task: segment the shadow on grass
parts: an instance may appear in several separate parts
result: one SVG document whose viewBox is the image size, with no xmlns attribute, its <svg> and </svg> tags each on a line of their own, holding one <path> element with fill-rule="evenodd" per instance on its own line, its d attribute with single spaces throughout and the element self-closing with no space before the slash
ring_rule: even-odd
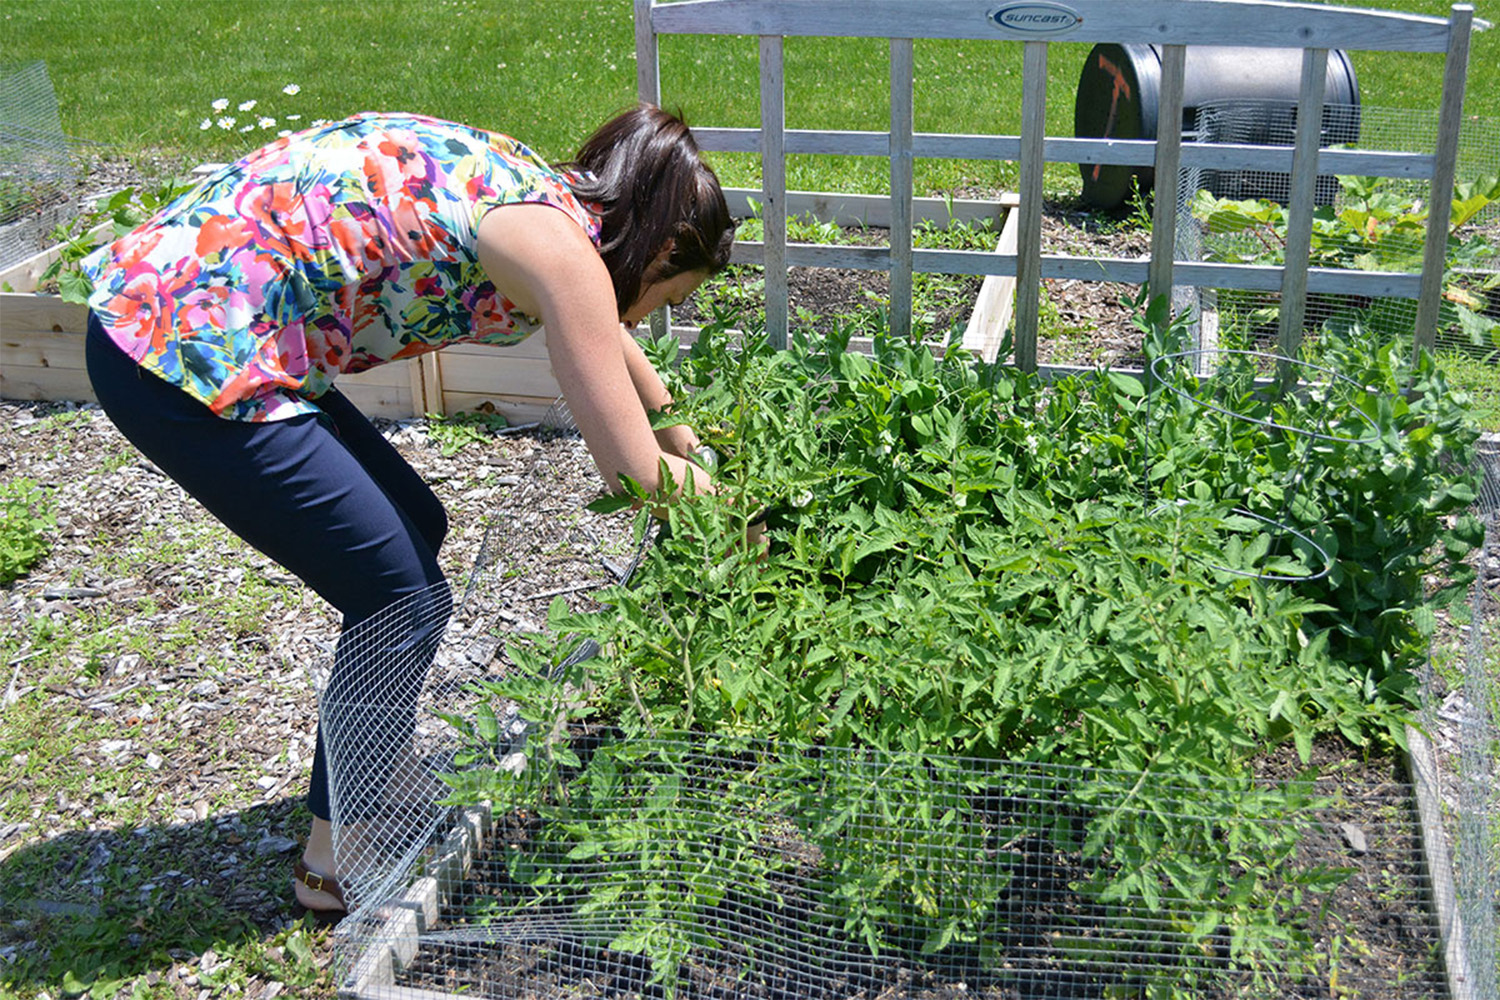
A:
<svg viewBox="0 0 1500 1000">
<path fill-rule="evenodd" d="M 210 949 L 224 962 L 200 979 L 204 986 L 262 978 L 297 988 L 318 980 L 320 964 L 304 945 L 284 949 L 268 943 L 296 927 L 290 873 L 310 820 L 302 801 L 289 798 L 187 824 L 71 832 L 14 850 L 0 864 L 0 983 L 27 995 L 42 989 L 71 995 L 94 985 L 93 996 L 114 996 L 110 983 L 125 985 L 144 976 L 151 984 L 168 979 L 185 960 L 193 962 Z"/>
</svg>

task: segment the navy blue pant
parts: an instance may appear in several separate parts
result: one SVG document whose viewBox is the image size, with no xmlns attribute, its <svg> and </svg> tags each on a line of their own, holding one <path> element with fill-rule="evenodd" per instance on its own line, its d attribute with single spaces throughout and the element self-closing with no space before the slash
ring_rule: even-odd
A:
<svg viewBox="0 0 1500 1000">
<path fill-rule="evenodd" d="M 86 343 L 86 367 L 100 405 L 127 439 L 233 532 L 305 582 L 343 615 L 343 629 L 330 678 L 322 696 L 318 741 L 307 805 L 316 817 L 330 818 L 330 757 L 344 816 L 376 808 L 392 763 L 411 738 L 417 697 L 451 610 L 451 595 L 436 558 L 447 529 L 446 511 L 425 483 L 346 397 L 333 390 L 317 401 L 321 412 L 261 424 L 224 419 L 174 385 L 142 369 L 108 339 L 96 317 L 90 316 Z"/>
</svg>

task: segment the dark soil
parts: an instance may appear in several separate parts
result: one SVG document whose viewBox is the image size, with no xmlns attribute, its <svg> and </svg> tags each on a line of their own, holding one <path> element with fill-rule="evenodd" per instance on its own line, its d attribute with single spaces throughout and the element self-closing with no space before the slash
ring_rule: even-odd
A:
<svg viewBox="0 0 1500 1000">
<path fill-rule="evenodd" d="M 1037 358 L 1043 364 L 1091 365 L 1100 364 L 1140 364 L 1141 333 L 1133 325 L 1127 302 L 1139 291 L 1137 286 L 1058 279 L 1044 280 L 1043 326 Z M 845 269 L 797 267 L 789 269 L 789 313 L 797 327 L 823 334 L 853 324 L 857 335 L 868 335 L 879 322 L 877 313 L 889 303 L 890 286 L 887 273 Z M 1127 218 L 1087 211 L 1072 203 L 1048 202 L 1043 207 L 1043 252 L 1102 257 L 1143 258 L 1149 256 L 1150 233 Z M 955 275 L 942 281 L 939 293 L 918 296 L 914 328 L 930 341 L 959 343 L 984 279 Z M 764 310 L 760 268 L 734 267 L 729 279 L 749 309 Z M 845 227 L 841 241 L 860 246 L 888 246 L 888 229 Z M 700 324 L 707 314 L 699 295 L 674 311 L 674 322 Z M 973 195 L 993 197 L 996 192 L 980 192 Z"/>
</svg>

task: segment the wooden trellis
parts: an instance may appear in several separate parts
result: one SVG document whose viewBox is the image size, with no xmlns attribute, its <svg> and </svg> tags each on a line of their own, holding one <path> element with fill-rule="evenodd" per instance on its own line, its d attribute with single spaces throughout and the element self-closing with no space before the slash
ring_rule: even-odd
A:
<svg viewBox="0 0 1500 1000">
<path fill-rule="evenodd" d="M 1265 0 L 1159 0 L 1145 4 L 1110 0 L 687 0 L 675 3 L 635 0 L 639 97 L 660 103 L 659 35 L 758 35 L 760 66 L 760 128 L 693 128 L 703 149 L 761 154 L 764 242 L 737 244 L 735 260 L 765 265 L 766 333 L 780 346 L 788 336 L 788 266 L 833 266 L 890 271 L 892 333 L 910 333 L 912 272 L 1010 276 L 1016 280 L 1015 364 L 1034 370 L 1042 278 L 1146 284 L 1158 291 L 1176 285 L 1280 292 L 1280 351 L 1295 356 L 1309 293 L 1416 299 L 1416 346 L 1432 347 L 1436 330 L 1473 13 L 1472 5 L 1454 4 L 1448 18 Z M 1441 53 L 1445 61 L 1436 145 L 1429 153 L 1319 148 L 1328 49 Z M 1185 46 L 1222 44 L 1227 38 L 1239 45 L 1303 50 L 1295 146 L 1182 143 Z M 1055 137 L 1044 134 L 1049 45 L 1054 41 L 1161 45 L 1162 71 L 1156 139 L 1131 140 Z M 1347 174 L 1426 180 L 1431 186 L 1424 261 L 1420 274 L 1308 267 L 1318 175 Z M 1219 264 L 1174 260 L 1178 170 L 1192 167 L 1214 170 L 1257 170 L 1290 174 L 1289 227 L 1283 266 Z M 1156 189 L 1150 260 L 1042 254 L 1043 167 L 1046 162 L 1155 166 Z M 913 44 L 916 38 L 1010 41 L 1024 46 L 1020 136 L 915 132 Z M 888 132 L 786 129 L 782 41 L 797 36 L 889 38 L 891 125 Z M 1020 163 L 1017 239 L 1013 253 L 912 249 L 913 160 L 918 157 L 1006 160 Z M 806 153 L 888 157 L 890 165 L 889 249 L 788 244 L 785 156 Z"/>
</svg>

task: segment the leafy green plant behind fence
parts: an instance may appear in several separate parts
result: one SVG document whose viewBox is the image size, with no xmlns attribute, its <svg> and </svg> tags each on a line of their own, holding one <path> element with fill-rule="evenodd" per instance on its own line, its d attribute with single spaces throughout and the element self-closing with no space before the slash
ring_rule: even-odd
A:
<svg viewBox="0 0 1500 1000">
<path fill-rule="evenodd" d="M 1315 210 L 1310 261 L 1311 266 L 1417 273 L 1421 268 L 1427 212 L 1422 198 L 1387 178 L 1337 177 L 1340 190 L 1338 201 Z M 1455 185 L 1439 335 L 1444 342 L 1490 353 L 1500 347 L 1500 243 L 1492 233 L 1476 232 L 1470 225 L 1500 199 L 1500 183 L 1493 174 Z M 1201 228 L 1204 259 L 1230 263 L 1279 264 L 1284 259 L 1288 209 L 1273 200 L 1220 198 L 1206 190 L 1197 190 L 1187 207 Z M 1407 300 L 1372 300 L 1354 296 L 1315 296 L 1309 303 L 1309 324 L 1335 333 L 1357 324 L 1385 337 L 1411 336 L 1416 304 Z M 1279 315 L 1279 298 L 1269 293 L 1220 290 L 1216 296 L 1224 330 L 1240 344 L 1275 337 Z"/>
<path fill-rule="evenodd" d="M 669 527 L 630 586 L 607 591 L 608 613 L 577 616 L 554 606 L 550 640 L 511 650 L 519 669 L 485 693 L 514 701 L 535 729 L 525 765 L 467 770 L 449 778 L 460 798 L 542 812 L 536 840 L 569 860 L 614 859 L 581 883 L 520 854 L 510 879 L 593 920 L 614 909 L 634 916 L 603 934 L 610 948 L 649 957 L 655 979 L 671 984 L 729 892 L 708 876 L 730 855 L 773 897 L 807 858 L 765 853 L 784 827 L 818 854 L 815 911 L 873 956 L 992 949 L 985 961 L 1002 962 L 1007 875 L 932 860 L 976 851 L 1001 857 L 1011 838 L 983 803 L 998 790 L 944 760 L 1026 761 L 1137 778 L 1123 789 L 1080 778 L 1059 790 L 1045 821 L 1014 836 L 1041 838 L 1075 867 L 1063 881 L 1099 924 L 1074 942 L 1097 956 L 1113 934 L 1173 972 L 1162 982 L 1139 982 L 1119 995 L 1185 996 L 1212 980 L 1272 991 L 1322 962 L 1300 917 L 1341 875 L 1292 865 L 1298 824 L 1262 821 L 1297 814 L 1300 791 L 1247 792 L 1250 761 L 1285 742 L 1306 762 L 1320 733 L 1362 744 L 1400 742 L 1424 629 L 1422 574 L 1454 567 L 1478 537 L 1459 512 L 1472 498 L 1462 403 L 1427 366 L 1409 373 L 1396 350 L 1350 341 L 1344 364 L 1361 391 L 1359 424 L 1378 433 L 1299 450 L 1296 504 L 1285 503 L 1293 447 L 1264 422 L 1292 425 L 1325 402 L 1248 390 L 1229 407 L 1203 407 L 1188 376 L 1170 372 L 1175 392 L 1109 373 L 1046 384 L 1022 372 L 933 358 L 926 348 L 878 339 L 872 357 L 845 352 L 847 334 L 777 353 L 753 340 L 730 346 L 711 325 L 677 367 L 682 413 L 720 453 L 720 496 L 670 506 Z M 644 749 L 651 767 L 628 768 L 633 749 L 680 738 L 721 749 L 726 741 L 765 740 L 787 752 L 730 750 L 712 833 L 687 831 L 679 792 L 701 780 L 678 753 Z M 765 507 L 774 543 L 764 562 L 738 544 L 748 518 Z M 470 763 L 496 759 L 492 734 L 469 719 L 451 720 L 476 738 Z M 607 652 L 556 675 L 554 668 L 583 636 Z M 842 773 L 844 754 L 882 762 L 875 782 Z M 1201 775 L 1189 809 L 1162 778 Z M 1280 523 L 1317 543 L 1287 545 Z M 1411 402 L 1397 393 L 1415 378 L 1422 396 Z"/>
</svg>

